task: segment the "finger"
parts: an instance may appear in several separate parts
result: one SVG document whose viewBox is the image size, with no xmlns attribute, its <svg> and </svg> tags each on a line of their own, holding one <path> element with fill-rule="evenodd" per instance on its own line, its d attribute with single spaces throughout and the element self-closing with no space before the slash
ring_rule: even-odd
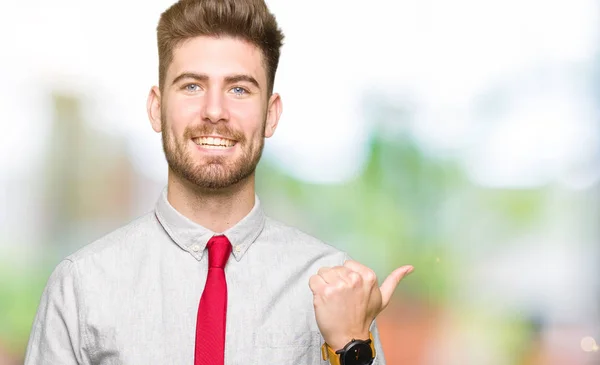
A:
<svg viewBox="0 0 600 365">
<path fill-rule="evenodd" d="M 330 271 L 331 273 L 331 268 L 329 267 L 322 267 L 317 271 L 317 275 L 326 283 L 324 284 L 329 284 L 329 281 L 334 279 L 336 277 L 334 276 L 332 277 Z"/>
<path fill-rule="evenodd" d="M 353 271 L 357 272 L 361 276 L 363 281 L 371 284 L 376 283 L 377 279 L 376 275 L 373 270 L 368 267 L 357 262 L 358 261 L 349 260 L 344 263 L 344 267 L 346 267 Z"/>
<path fill-rule="evenodd" d="M 341 266 L 338 266 L 331 269 L 332 272 L 335 272 L 338 276 L 340 280 L 349 285 L 352 286 L 353 281 L 352 274 L 357 274 L 352 270 L 346 267 Z"/>
<path fill-rule="evenodd" d="M 350 282 L 350 283 L 353 287 L 360 286 L 362 285 L 363 281 L 362 276 L 358 273 L 356 271 L 352 271 L 352 269 L 348 275 L 348 278 Z"/>
<path fill-rule="evenodd" d="M 315 307 L 322 305 L 323 301 L 322 296 L 327 285 L 323 279 L 318 275 L 313 275 L 309 280 L 309 286 L 313 294 L 313 304 Z"/>
<path fill-rule="evenodd" d="M 322 292 L 324 288 L 325 288 L 327 284 L 326 283 L 321 276 L 317 275 L 312 275 L 309 280 L 309 286 L 311 290 L 315 295 Z"/>
<path fill-rule="evenodd" d="M 401 280 L 407 275 L 415 269 L 411 265 L 407 265 L 399 268 L 393 271 L 384 281 L 380 288 L 381 293 L 382 297 L 382 310 L 388 305 L 393 293 Z"/>
<path fill-rule="evenodd" d="M 326 270 L 319 270 L 319 271 L 318 275 L 323 278 L 326 283 L 330 285 L 337 284 L 339 283 L 337 282 L 344 282 L 339 273 L 337 269 L 332 268 L 330 268 Z"/>
<path fill-rule="evenodd" d="M 323 267 L 319 268 L 319 269 L 317 273 L 319 275 L 323 274 L 331 270 L 331 267 Z"/>
</svg>

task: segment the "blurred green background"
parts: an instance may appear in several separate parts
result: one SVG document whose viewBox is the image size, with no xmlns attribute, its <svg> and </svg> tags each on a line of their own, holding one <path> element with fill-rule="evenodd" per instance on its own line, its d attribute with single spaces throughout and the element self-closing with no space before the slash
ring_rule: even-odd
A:
<svg viewBox="0 0 600 365">
<path fill-rule="evenodd" d="M 257 173 L 257 191 L 269 215 L 300 228 L 345 251 L 383 276 L 402 264 L 412 264 L 417 269 L 400 285 L 392 304 L 378 319 L 389 364 L 454 364 L 495 365 L 600 364 L 597 342 L 599 334 L 600 111 L 599 4 L 594 1 L 374 1 L 368 3 L 328 1 L 268 1 L 287 37 L 275 88 L 283 96 L 284 112 L 279 129 L 267 145 Z M 145 96 L 156 79 L 155 28 L 160 12 L 173 2 L 165 0 L 126 3 L 63 0 L 47 3 L 6 3 L 0 11 L 0 31 L 5 57 L 0 59 L 2 130 L 0 143 L 0 365 L 22 363 L 32 321 L 49 273 L 64 256 L 151 209 L 167 179 L 159 136 L 153 134 L 145 116 Z"/>
</svg>

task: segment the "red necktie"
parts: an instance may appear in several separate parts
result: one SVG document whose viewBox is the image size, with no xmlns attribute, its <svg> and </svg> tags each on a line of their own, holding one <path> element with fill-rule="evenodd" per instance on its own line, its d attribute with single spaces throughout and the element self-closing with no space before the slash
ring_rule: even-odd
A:
<svg viewBox="0 0 600 365">
<path fill-rule="evenodd" d="M 207 244 L 209 265 L 206 283 L 199 305 L 197 317 L 195 352 L 195 356 L 194 365 L 224 365 L 225 332 L 226 322 L 227 298 L 227 285 L 225 277 L 224 269 L 231 252 L 231 244 L 226 236 L 220 235 L 211 238 Z"/>
</svg>

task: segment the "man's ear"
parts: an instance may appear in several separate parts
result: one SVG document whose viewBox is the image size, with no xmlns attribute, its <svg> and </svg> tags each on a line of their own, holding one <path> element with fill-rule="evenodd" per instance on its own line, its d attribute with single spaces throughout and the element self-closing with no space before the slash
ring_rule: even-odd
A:
<svg viewBox="0 0 600 365">
<path fill-rule="evenodd" d="M 282 103 L 280 95 L 276 93 L 273 93 L 270 98 L 268 104 L 267 116 L 265 126 L 265 137 L 270 138 L 274 133 L 278 125 L 279 120 L 282 112 Z"/>
<path fill-rule="evenodd" d="M 153 86 L 150 91 L 147 101 L 147 111 L 150 122 L 154 131 L 160 133 L 162 129 L 161 118 L 161 94 L 160 90 L 157 86 Z"/>
</svg>

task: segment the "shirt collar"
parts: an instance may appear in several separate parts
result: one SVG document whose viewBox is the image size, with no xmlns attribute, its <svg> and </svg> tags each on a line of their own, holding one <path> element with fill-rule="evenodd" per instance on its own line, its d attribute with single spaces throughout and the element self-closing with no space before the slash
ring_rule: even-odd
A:
<svg viewBox="0 0 600 365">
<path fill-rule="evenodd" d="M 197 260 L 201 260 L 206 246 L 211 237 L 218 234 L 223 234 L 228 238 L 232 245 L 232 252 L 236 260 L 239 261 L 251 245 L 258 237 L 265 225 L 266 218 L 261 206 L 259 198 L 255 194 L 255 204 L 251 211 L 241 220 L 232 227 L 222 233 L 216 233 L 194 222 L 180 213 L 168 202 L 167 195 L 167 189 L 164 188 L 157 202 L 155 209 L 155 214 L 158 220 L 168 234 L 177 245 L 194 256 Z"/>
</svg>

